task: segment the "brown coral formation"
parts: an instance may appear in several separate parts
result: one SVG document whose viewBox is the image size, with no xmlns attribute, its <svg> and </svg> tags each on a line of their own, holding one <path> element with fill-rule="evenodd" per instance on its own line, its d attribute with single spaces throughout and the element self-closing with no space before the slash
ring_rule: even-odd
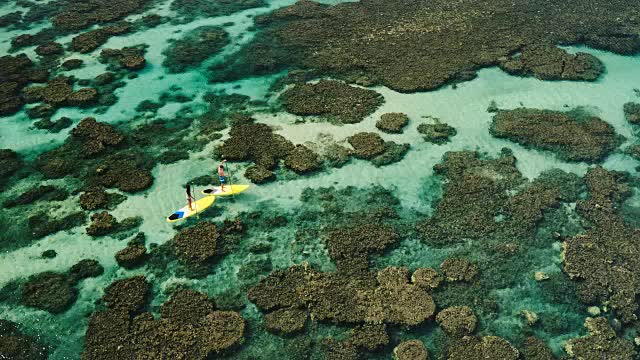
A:
<svg viewBox="0 0 640 360">
<path fill-rule="evenodd" d="M 486 336 L 482 337 L 470 336 L 466 336 L 457 340 L 450 345 L 448 351 L 448 360 L 488 359 L 518 360 L 520 352 L 505 340 L 496 336 Z"/>
<path fill-rule="evenodd" d="M 465 259 L 459 258 L 448 258 L 440 265 L 440 269 L 447 280 L 451 282 L 456 281 L 466 281 L 468 282 L 473 280 L 477 274 L 478 270 L 477 265 L 474 264 Z"/>
<path fill-rule="evenodd" d="M 366 159 L 371 159 L 385 152 L 385 145 L 384 141 L 378 134 L 370 132 L 362 132 L 354 135 L 348 138 L 349 144 L 354 148 L 353 155 L 359 158 Z"/>
<path fill-rule="evenodd" d="M 130 23 L 126 22 L 121 22 L 116 24 L 99 28 L 98 29 L 83 33 L 73 38 L 71 44 L 71 48 L 75 51 L 82 53 L 87 53 L 96 49 L 108 41 L 109 38 L 113 36 L 125 34 L 131 31 L 132 27 Z"/>
<path fill-rule="evenodd" d="M 229 35 L 223 28 L 211 26 L 202 26 L 191 31 L 182 38 L 174 41 L 163 53 L 165 57 L 163 64 L 171 73 L 179 73 L 184 72 L 193 67 L 201 65 L 204 61 L 218 53 L 230 42 Z"/>
<path fill-rule="evenodd" d="M 534 76 L 539 79 L 544 80 L 574 80 L 595 81 L 604 71 L 604 66 L 597 58 L 590 54 L 580 52 L 574 55 L 568 53 L 563 49 L 550 45 L 535 45 L 525 47 L 519 55 L 498 63 L 502 69 L 511 74 L 525 76 Z"/>
<path fill-rule="evenodd" d="M 208 222 L 201 222 L 193 226 L 181 230 L 173 239 L 176 253 L 179 258 L 186 262 L 199 263 L 203 263 L 211 259 L 215 256 L 220 254 L 220 247 L 221 236 L 215 224 Z"/>
<path fill-rule="evenodd" d="M 65 76 L 59 76 L 48 81 L 46 86 L 34 87 L 30 87 L 25 90 L 23 95 L 26 102 L 43 102 L 43 104 L 39 105 L 40 109 L 36 112 L 29 113 L 31 117 L 41 117 L 53 115 L 57 108 L 65 106 L 74 106 L 83 107 L 92 106 L 97 103 L 98 93 L 96 89 L 92 88 L 82 88 L 76 91 L 73 90 L 72 79 Z M 41 112 L 41 116 L 36 114 Z"/>
<path fill-rule="evenodd" d="M 435 89 L 449 82 L 473 78 L 477 69 L 495 65 L 501 59 L 529 46 L 540 44 L 583 44 L 624 54 L 632 54 L 640 51 L 640 40 L 634 4 L 621 0 L 611 1 L 594 1 L 590 7 L 579 1 L 545 4 L 521 0 L 515 1 L 502 0 L 482 3 L 480 10 L 476 2 L 428 2 L 375 0 L 330 6 L 322 6 L 310 1 L 303 1 L 258 18 L 257 22 L 263 33 L 238 54 L 229 59 L 226 72 L 230 74 L 262 74 L 288 68 L 314 69 L 321 73 L 365 84 L 382 84 L 398 91 L 407 92 Z"/>
<path fill-rule="evenodd" d="M 63 312 L 69 308 L 76 300 L 77 292 L 69 278 L 63 274 L 49 272 L 45 272 L 32 277 L 23 287 L 21 297 L 21 302 L 26 306 L 32 307 L 44 310 L 54 314 Z"/>
<path fill-rule="evenodd" d="M 623 108 L 626 120 L 631 124 L 640 125 L 640 103 L 629 102 L 624 104 Z"/>
<path fill-rule="evenodd" d="M 451 336 L 458 337 L 469 335 L 475 331 L 478 322 L 476 317 L 472 310 L 467 306 L 453 306 L 445 309 L 439 312 L 436 317 L 436 320 L 446 333 Z"/>
<path fill-rule="evenodd" d="M 79 281 L 86 278 L 99 276 L 103 273 L 104 269 L 96 260 L 88 259 L 84 259 L 70 268 L 67 273 L 44 272 L 30 277 L 20 288 L 20 303 L 23 305 L 47 311 L 53 314 L 61 313 L 67 310 L 75 303 L 77 296 L 77 291 L 76 286 Z"/>
<path fill-rule="evenodd" d="M 109 146 L 115 146 L 121 144 L 124 140 L 124 136 L 108 124 L 97 122 L 95 118 L 84 118 L 71 132 L 71 134 L 82 141 L 83 149 L 83 153 L 89 156 L 97 154 L 105 150 Z"/>
<path fill-rule="evenodd" d="M 408 115 L 401 113 L 386 113 L 381 115 L 380 119 L 376 123 L 376 127 L 381 130 L 385 132 L 392 133 L 401 133 L 404 127 L 408 124 L 409 120 Z"/>
<path fill-rule="evenodd" d="M 394 360 L 427 360 L 428 356 L 428 352 L 422 341 L 416 339 L 404 341 L 394 348 L 393 352 L 394 356 Z"/>
<path fill-rule="evenodd" d="M 346 227 L 330 232 L 327 237 L 327 244 L 329 255 L 336 263 L 338 270 L 350 273 L 366 271 L 369 266 L 369 255 L 380 253 L 390 245 L 398 241 L 400 236 L 394 228 L 385 225 L 369 224 L 365 224 L 353 227 Z"/>
<path fill-rule="evenodd" d="M 124 358 L 175 358 L 204 359 L 224 353 L 242 342 L 245 331 L 245 322 L 241 315 L 232 311 L 218 311 L 205 294 L 190 290 L 180 290 L 161 306 L 160 318 L 156 319 L 148 312 L 141 312 L 148 298 L 148 289 L 143 283 L 145 278 L 137 277 L 117 281 L 118 289 L 113 284 L 106 290 L 104 299 L 108 307 L 106 311 L 96 312 L 91 317 L 85 339 L 85 349 L 80 358 L 85 359 L 111 359 L 115 355 Z M 123 308 L 120 304 L 133 304 Z M 135 300 L 131 297 L 130 293 L 135 293 Z"/>
<path fill-rule="evenodd" d="M 364 278 L 346 276 L 341 273 L 321 273 L 304 266 L 294 266 L 286 270 L 276 270 L 249 291 L 248 298 L 264 311 L 275 311 L 279 309 L 307 309 L 314 320 L 341 323 L 356 323 L 397 324 L 415 326 L 432 317 L 435 311 L 435 305 L 432 299 L 423 289 L 411 284 L 407 280 L 384 283 L 376 283 Z"/>
<path fill-rule="evenodd" d="M 95 24 L 106 23 L 121 19 L 128 15 L 136 12 L 140 10 L 146 2 L 146 0 L 87 0 L 80 6 L 71 2 L 50 20 L 57 30 L 70 32 L 83 29 Z"/>
<path fill-rule="evenodd" d="M 617 335 L 610 325 L 607 319 L 602 316 L 597 318 L 587 318 L 585 321 L 585 327 L 589 330 L 589 335 L 584 337 L 569 340 L 565 346 L 565 350 L 569 354 L 570 358 L 581 359 L 599 359 L 604 358 L 611 359 L 630 360 L 636 358 L 637 352 L 632 343 Z"/>
<path fill-rule="evenodd" d="M 0 116 L 6 116 L 14 114 L 20 110 L 26 102 L 24 97 L 20 91 L 31 82 L 46 82 L 49 73 L 45 70 L 40 70 L 34 67 L 34 63 L 24 54 L 19 54 L 15 56 L 7 55 L 0 57 Z"/>
<path fill-rule="evenodd" d="M 254 165 L 247 168 L 245 172 L 244 176 L 251 181 L 256 184 L 260 184 L 275 180 L 275 174 L 268 169 L 262 166 L 258 165 Z"/>
<path fill-rule="evenodd" d="M 364 118 L 374 112 L 384 101 L 383 97 L 374 91 L 351 86 L 338 81 L 322 80 L 314 84 L 307 84 L 297 85 L 283 93 L 280 98 L 286 110 L 291 113 L 298 115 L 319 115 L 329 117 L 346 124 L 361 122 Z"/>
<path fill-rule="evenodd" d="M 0 358 L 6 359 L 27 360 L 44 360 L 48 358 L 48 348 L 38 342 L 36 338 L 24 334 L 19 328 L 19 324 L 12 322 L 12 321 L 0 319 Z"/>
<path fill-rule="evenodd" d="M 590 117 L 586 119 L 579 119 L 571 112 L 562 112 L 546 110 L 519 108 L 519 109 L 499 111 L 495 116 L 490 130 L 491 134 L 499 138 L 507 138 L 522 145 L 554 152 L 563 159 L 569 161 L 577 161 L 598 162 L 619 146 L 621 141 L 611 125 L 596 117 Z"/>
<path fill-rule="evenodd" d="M 417 268 L 412 275 L 411 280 L 412 283 L 420 287 L 424 288 L 428 290 L 438 288 L 443 280 L 442 276 L 437 273 L 435 269 L 429 268 Z"/>
<path fill-rule="evenodd" d="M 140 47 L 125 47 L 121 49 L 105 49 L 100 52 L 100 61 L 111 64 L 116 64 L 121 68 L 131 71 L 135 71 L 143 69 L 146 65 L 146 60 L 144 57 L 145 49 Z"/>
<path fill-rule="evenodd" d="M 619 214 L 618 209 L 631 194 L 631 188 L 626 182 L 626 174 L 606 170 L 600 166 L 589 170 L 585 176 L 589 197 L 585 200 L 577 200 L 576 212 L 593 224 L 587 232 L 567 239 L 563 244 L 564 271 L 573 279 L 577 280 L 578 294 L 581 300 L 586 303 L 606 302 L 624 322 L 630 322 L 637 319 L 638 304 L 635 300 L 640 288 L 640 278 L 636 275 L 640 270 L 640 230 L 627 224 Z"/>
<path fill-rule="evenodd" d="M 219 148 L 217 151 L 227 159 L 234 161 L 242 161 L 251 160 L 257 165 L 270 170 L 276 167 L 279 159 L 286 157 L 294 148 L 293 144 L 280 135 L 274 134 L 271 128 L 264 124 L 249 122 L 241 122 L 234 125 L 229 132 L 230 136 Z"/>
<path fill-rule="evenodd" d="M 277 334 L 290 334 L 303 331 L 308 316 L 306 310 L 295 308 L 282 308 L 269 313 L 265 315 L 264 320 L 266 329 L 271 332 Z"/>
<path fill-rule="evenodd" d="M 457 130 L 451 126 L 445 123 L 427 124 L 423 124 L 418 125 L 417 131 L 422 134 L 425 141 L 440 145 L 449 142 L 451 137 L 455 136 L 457 134 Z"/>
<path fill-rule="evenodd" d="M 134 245 L 130 245 L 121 250 L 118 251 L 115 256 L 117 264 L 127 269 L 132 269 L 139 266 L 143 263 L 146 256 L 146 247 L 143 245 L 136 244 Z"/>
<path fill-rule="evenodd" d="M 434 166 L 434 172 L 445 177 L 447 181 L 444 186 L 444 195 L 437 203 L 435 214 L 430 218 L 418 226 L 420 232 L 426 240 L 436 243 L 443 243 L 458 241 L 462 238 L 476 239 L 493 233 L 503 226 L 499 226 L 495 219 L 502 209 L 508 198 L 505 190 L 510 189 L 522 181 L 521 176 L 515 166 L 515 158 L 508 153 L 497 159 L 481 159 L 478 153 L 472 152 L 447 152 L 444 157 L 443 162 Z"/>
<path fill-rule="evenodd" d="M 303 145 L 297 145 L 285 158 L 285 166 L 299 174 L 303 174 L 318 170 L 321 166 L 321 164 L 318 155 L 310 149 Z"/>
</svg>

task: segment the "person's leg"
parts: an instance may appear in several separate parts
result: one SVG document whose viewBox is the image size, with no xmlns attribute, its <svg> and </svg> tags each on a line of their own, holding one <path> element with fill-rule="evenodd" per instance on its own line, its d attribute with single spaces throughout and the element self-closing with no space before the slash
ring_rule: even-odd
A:
<svg viewBox="0 0 640 360">
<path fill-rule="evenodd" d="M 221 185 L 221 191 L 224 191 L 225 181 L 225 177 L 221 176 L 219 176 L 219 178 Z"/>
</svg>

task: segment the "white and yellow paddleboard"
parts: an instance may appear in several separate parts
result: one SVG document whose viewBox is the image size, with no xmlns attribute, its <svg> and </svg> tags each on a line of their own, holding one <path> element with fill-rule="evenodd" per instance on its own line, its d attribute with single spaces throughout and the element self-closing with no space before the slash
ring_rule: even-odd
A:
<svg viewBox="0 0 640 360">
<path fill-rule="evenodd" d="M 169 222 L 175 222 L 189 217 L 197 214 L 205 210 L 211 206 L 215 201 L 215 196 L 207 196 L 192 203 L 191 210 L 188 205 L 178 210 L 165 219 Z"/>
<path fill-rule="evenodd" d="M 225 185 L 224 191 L 222 191 L 220 186 L 215 187 L 206 189 L 201 192 L 206 195 L 225 196 L 232 195 L 240 193 L 246 190 L 251 186 L 248 185 Z"/>
</svg>

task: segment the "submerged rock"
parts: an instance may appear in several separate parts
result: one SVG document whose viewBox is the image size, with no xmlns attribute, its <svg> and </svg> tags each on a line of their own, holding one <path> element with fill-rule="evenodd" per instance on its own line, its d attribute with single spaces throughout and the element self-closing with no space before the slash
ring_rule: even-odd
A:
<svg viewBox="0 0 640 360">
<path fill-rule="evenodd" d="M 581 52 L 574 55 L 569 53 L 563 49 L 550 45 L 535 45 L 525 47 L 519 55 L 499 63 L 500 68 L 513 75 L 532 76 L 544 80 L 574 80 L 595 81 L 604 71 L 604 65 L 594 56 L 590 54 Z"/>
<path fill-rule="evenodd" d="M 568 161 L 577 161 L 598 162 L 620 145 L 621 139 L 615 132 L 613 127 L 597 117 L 591 117 L 584 119 L 579 119 L 574 112 L 563 112 L 544 110 L 521 108 L 520 109 L 499 111 L 494 118 L 490 130 L 491 134 L 499 138 L 507 138 L 522 145 L 554 152 L 561 158 Z"/>
<path fill-rule="evenodd" d="M 401 113 L 384 113 L 376 123 L 376 127 L 381 130 L 385 132 L 392 133 L 402 133 L 402 129 L 408 124 L 409 120 L 408 115 Z"/>
<path fill-rule="evenodd" d="M 280 98 L 286 110 L 291 113 L 298 115 L 318 115 L 330 117 L 342 123 L 348 124 L 360 122 L 367 116 L 374 112 L 384 101 L 383 97 L 379 94 L 371 90 L 354 87 L 338 81 L 322 80 L 314 84 L 309 84 L 297 85 L 283 93 Z"/>
</svg>

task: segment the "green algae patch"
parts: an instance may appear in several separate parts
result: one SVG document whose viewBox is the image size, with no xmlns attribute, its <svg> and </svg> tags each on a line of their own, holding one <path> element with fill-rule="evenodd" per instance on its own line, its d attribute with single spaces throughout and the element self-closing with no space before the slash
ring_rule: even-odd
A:
<svg viewBox="0 0 640 360">
<path fill-rule="evenodd" d="M 219 27 L 207 26 L 203 26 L 193 30 L 180 39 L 173 41 L 167 49 L 163 51 L 165 58 L 162 65 L 167 68 L 170 73 L 179 73 L 184 72 L 203 63 L 207 59 L 218 53 L 230 42 L 229 35 L 226 31 Z"/>
<path fill-rule="evenodd" d="M 374 91 L 351 86 L 338 81 L 322 80 L 320 82 L 296 85 L 283 93 L 280 98 L 286 111 L 293 114 L 306 116 L 311 115 L 323 116 L 334 119 L 340 123 L 348 124 L 360 122 L 367 116 L 374 112 L 384 101 L 383 97 Z"/>
<path fill-rule="evenodd" d="M 616 134 L 613 127 L 599 118 L 595 117 L 581 119 L 572 112 L 563 112 L 523 108 L 499 111 L 494 117 L 490 130 L 492 135 L 499 138 L 505 138 L 525 146 L 553 152 L 565 161 L 583 161 L 592 163 L 601 161 L 621 144 L 622 138 Z"/>
</svg>

